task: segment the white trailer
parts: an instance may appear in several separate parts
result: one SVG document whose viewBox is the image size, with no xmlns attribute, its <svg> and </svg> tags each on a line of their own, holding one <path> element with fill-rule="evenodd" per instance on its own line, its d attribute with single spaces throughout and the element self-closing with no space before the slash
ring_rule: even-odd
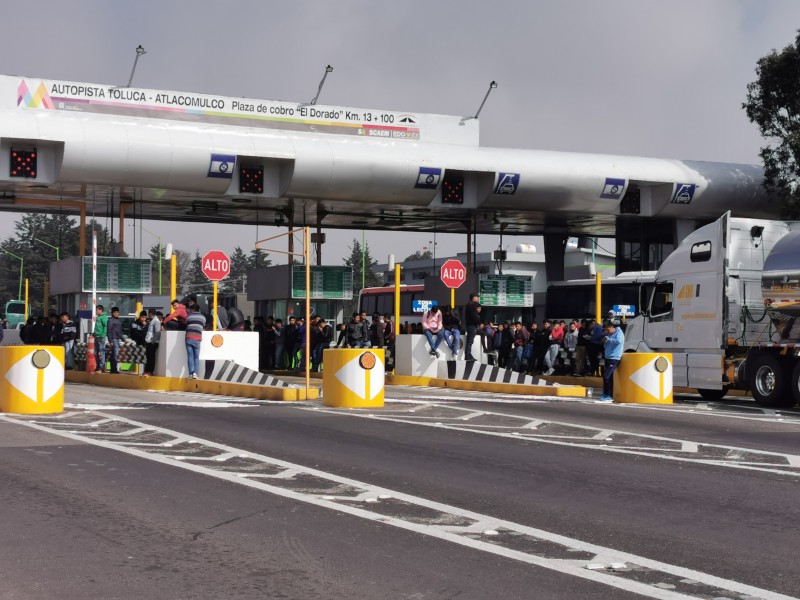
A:
<svg viewBox="0 0 800 600">
<path fill-rule="evenodd" d="M 705 399 L 721 399 L 729 389 L 749 390 L 757 402 L 767 406 L 788 407 L 800 402 L 800 293 L 800 223 L 736 218 L 727 213 L 718 220 L 691 233 L 663 263 L 657 273 L 649 305 L 645 313 L 630 321 L 626 333 L 625 351 L 630 352 L 670 352 L 673 356 L 674 385 L 696 388 Z"/>
</svg>

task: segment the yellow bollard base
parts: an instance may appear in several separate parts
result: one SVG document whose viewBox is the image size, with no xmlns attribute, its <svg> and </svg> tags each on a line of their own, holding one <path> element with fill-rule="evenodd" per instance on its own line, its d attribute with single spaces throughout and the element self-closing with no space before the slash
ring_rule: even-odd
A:
<svg viewBox="0 0 800 600">
<path fill-rule="evenodd" d="M 614 390 L 613 399 L 615 403 L 673 404 L 673 390 L 672 353 L 640 353 L 634 352 L 624 354 L 614 374 Z"/>
<path fill-rule="evenodd" d="M 384 406 L 385 353 L 383 349 L 351 349 L 325 349 L 323 356 L 323 405 L 331 407 L 354 408 L 379 408 Z"/>
<path fill-rule="evenodd" d="M 10 346 L 0 347 L 0 412 L 20 414 L 51 414 L 63 412 L 64 400 L 64 349 L 60 346 L 32 346 Z"/>
</svg>

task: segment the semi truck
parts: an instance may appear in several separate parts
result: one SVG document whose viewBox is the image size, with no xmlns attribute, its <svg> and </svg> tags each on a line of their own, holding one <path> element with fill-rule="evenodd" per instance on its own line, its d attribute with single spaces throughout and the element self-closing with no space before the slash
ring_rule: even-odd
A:
<svg viewBox="0 0 800 600">
<path fill-rule="evenodd" d="M 624 351 L 671 353 L 673 358 L 673 386 L 694 387 L 705 400 L 719 400 L 731 389 L 748 390 L 759 404 L 772 407 L 790 407 L 800 401 L 800 245 L 800 223 L 731 217 L 729 211 L 719 219 L 690 233 L 664 261 L 657 272 L 647 311 L 628 322 Z"/>
</svg>

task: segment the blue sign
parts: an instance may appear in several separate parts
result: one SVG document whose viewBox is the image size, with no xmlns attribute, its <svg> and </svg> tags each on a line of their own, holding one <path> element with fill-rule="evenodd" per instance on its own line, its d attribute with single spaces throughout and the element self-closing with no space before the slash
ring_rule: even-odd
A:
<svg viewBox="0 0 800 600">
<path fill-rule="evenodd" d="M 632 317 L 636 315 L 636 305 L 613 305 L 612 310 L 616 316 Z"/>
<path fill-rule="evenodd" d="M 434 300 L 412 300 L 412 312 L 417 313 L 424 313 L 428 311 L 432 306 L 438 306 L 438 301 Z"/>
<path fill-rule="evenodd" d="M 207 177 L 223 178 L 230 179 L 232 178 L 237 156 L 233 155 L 211 154 L 211 159 Z"/>
<path fill-rule="evenodd" d="M 600 198 L 617 200 L 621 198 L 627 181 L 624 179 L 606 178 L 604 187 L 602 192 Z"/>
<path fill-rule="evenodd" d="M 423 167 L 419 167 L 418 177 L 415 188 L 422 189 L 436 189 L 439 183 L 441 176 L 441 168 Z"/>
<path fill-rule="evenodd" d="M 502 173 L 502 172 L 498 174 L 498 178 L 496 186 L 494 190 L 494 194 L 510 195 L 514 195 L 519 185 L 520 177 L 520 173 Z"/>
<path fill-rule="evenodd" d="M 692 200 L 697 186 L 694 184 L 677 183 L 675 193 L 670 203 L 681 204 L 689 204 Z"/>
</svg>

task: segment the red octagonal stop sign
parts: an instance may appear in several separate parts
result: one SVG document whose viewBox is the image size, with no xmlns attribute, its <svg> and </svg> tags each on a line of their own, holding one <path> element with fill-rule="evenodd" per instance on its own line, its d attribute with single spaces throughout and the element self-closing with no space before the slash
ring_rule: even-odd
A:
<svg viewBox="0 0 800 600">
<path fill-rule="evenodd" d="M 453 259 L 449 259 L 441 266 L 441 279 L 445 286 L 449 288 L 458 288 L 466 281 L 466 268 L 459 260 Z"/>
<path fill-rule="evenodd" d="M 204 275 L 212 281 L 219 281 L 227 277 L 230 273 L 230 260 L 224 252 L 216 250 L 212 250 L 204 255 L 201 262 L 201 268 Z"/>
</svg>

